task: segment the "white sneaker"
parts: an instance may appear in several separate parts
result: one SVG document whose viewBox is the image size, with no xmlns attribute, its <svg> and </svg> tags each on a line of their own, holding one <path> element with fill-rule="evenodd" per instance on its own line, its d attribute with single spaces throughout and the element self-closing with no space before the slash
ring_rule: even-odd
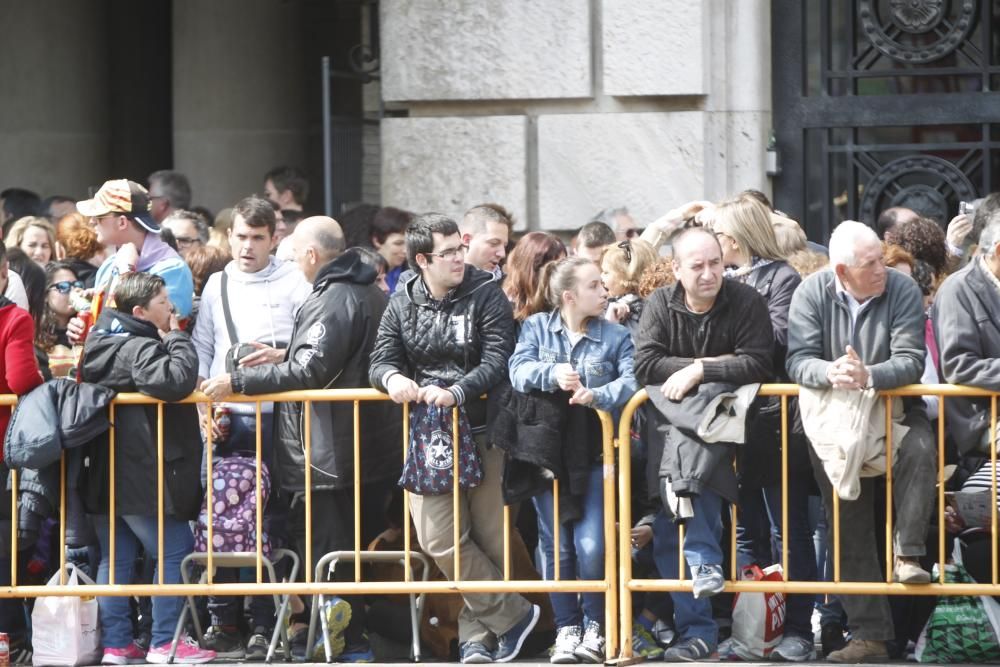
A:
<svg viewBox="0 0 1000 667">
<path fill-rule="evenodd" d="M 555 664 L 574 664 L 579 662 L 579 658 L 574 654 L 581 642 L 581 630 L 580 626 L 563 626 L 558 632 L 550 659 L 550 663 Z"/>
<path fill-rule="evenodd" d="M 574 652 L 575 656 L 585 663 L 600 664 L 604 662 L 605 652 L 605 641 L 600 623 L 593 621 L 588 621 L 582 639 Z"/>
</svg>

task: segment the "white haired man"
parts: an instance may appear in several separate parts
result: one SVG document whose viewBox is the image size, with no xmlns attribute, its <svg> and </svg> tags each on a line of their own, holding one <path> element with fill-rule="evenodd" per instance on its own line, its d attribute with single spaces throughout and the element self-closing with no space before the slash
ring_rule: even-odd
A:
<svg viewBox="0 0 1000 667">
<path fill-rule="evenodd" d="M 789 313 L 787 370 L 794 383 L 815 389 L 882 390 L 919 382 L 925 365 L 925 322 L 920 289 L 912 279 L 885 266 L 881 243 L 872 228 L 858 222 L 845 221 L 835 229 L 829 244 L 830 268 L 808 277 L 793 295 Z M 936 473 L 934 439 L 922 402 L 917 398 L 903 401 L 903 425 L 909 427 L 893 463 L 895 580 L 905 583 L 928 583 L 929 575 L 916 560 L 925 554 L 925 541 L 933 502 Z M 843 581 L 880 581 L 881 573 L 876 547 L 879 535 L 874 522 L 875 477 L 861 477 L 859 494 L 855 500 L 839 500 L 840 525 L 849 529 L 840 531 L 841 577 Z M 843 649 L 829 653 L 828 660 L 844 663 L 867 662 L 888 657 L 885 642 L 895 636 L 887 597 L 870 595 L 841 595 L 853 638 Z M 822 463 L 811 446 L 810 453 L 829 517 L 832 517 L 832 488 Z"/>
</svg>

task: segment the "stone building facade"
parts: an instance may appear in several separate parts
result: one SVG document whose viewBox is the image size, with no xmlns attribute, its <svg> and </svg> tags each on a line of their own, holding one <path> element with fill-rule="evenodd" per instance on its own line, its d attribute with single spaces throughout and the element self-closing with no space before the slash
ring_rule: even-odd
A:
<svg viewBox="0 0 1000 667">
<path fill-rule="evenodd" d="M 717 199 L 748 187 L 768 190 L 766 149 L 771 130 L 770 43 L 770 3 L 764 0 L 659 0 L 650 3 L 631 0 L 462 0 L 381 0 L 381 95 L 387 113 L 381 124 L 382 201 L 416 211 L 435 210 L 454 215 L 480 201 L 498 201 L 513 210 L 528 229 L 571 230 L 585 223 L 600 209 L 625 205 L 643 225 L 676 204 L 693 199 Z"/>
</svg>

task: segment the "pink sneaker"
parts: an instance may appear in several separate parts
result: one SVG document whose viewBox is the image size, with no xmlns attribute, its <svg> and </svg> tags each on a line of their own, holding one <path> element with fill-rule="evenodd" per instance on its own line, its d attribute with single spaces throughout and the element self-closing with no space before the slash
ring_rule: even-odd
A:
<svg viewBox="0 0 1000 667">
<path fill-rule="evenodd" d="M 145 662 L 146 654 L 134 641 L 125 648 L 105 648 L 101 662 L 102 665 L 117 665 L 140 664 Z"/>
<path fill-rule="evenodd" d="M 216 658 L 216 651 L 202 649 L 191 637 L 183 637 L 177 645 L 174 657 L 174 664 L 200 664 L 210 662 Z M 166 664 L 169 659 L 171 647 L 171 641 L 158 646 L 151 648 L 146 655 L 146 662 L 153 664 Z"/>
</svg>

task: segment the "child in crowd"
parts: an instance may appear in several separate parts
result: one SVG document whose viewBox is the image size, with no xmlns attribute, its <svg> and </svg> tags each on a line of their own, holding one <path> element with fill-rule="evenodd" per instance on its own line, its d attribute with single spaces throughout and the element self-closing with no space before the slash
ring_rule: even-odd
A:
<svg viewBox="0 0 1000 667">
<path fill-rule="evenodd" d="M 109 446 L 101 437 L 92 444 L 84 484 L 84 501 L 93 518 L 101 548 L 98 583 L 109 584 L 109 566 L 114 557 L 115 583 L 130 583 L 139 546 L 151 554 L 159 554 L 157 515 L 158 493 L 162 491 L 164 502 L 162 559 L 157 565 L 164 584 L 181 583 L 181 560 L 193 550 L 193 536 L 188 521 L 196 519 L 202 498 L 198 486 L 191 483 L 199 479 L 201 448 L 197 411 L 194 405 L 166 405 L 162 407 L 163 449 L 163 489 L 159 489 L 157 457 L 158 405 L 123 405 L 116 408 L 114 436 L 115 486 L 115 552 L 111 554 L 109 504 Z M 85 379 L 121 392 L 140 392 L 162 401 L 178 401 L 195 391 L 199 359 L 188 335 L 181 331 L 162 277 L 145 273 L 127 273 L 121 277 L 114 291 L 114 307 L 104 308 L 86 342 L 81 366 Z M 138 661 L 163 664 L 169 661 L 173 634 L 183 605 L 182 597 L 155 596 L 152 603 L 153 638 L 147 654 L 133 642 L 128 597 L 99 597 L 103 664 L 122 665 Z M 203 650 L 192 640 L 185 639 L 176 645 L 175 663 L 205 663 L 215 658 L 215 652 Z M 161 581 L 157 572 L 153 581 Z"/>
<path fill-rule="evenodd" d="M 633 345 L 627 329 L 602 319 L 608 302 L 597 264 L 587 259 L 574 257 L 547 264 L 543 270 L 539 289 L 544 289 L 551 311 L 533 314 L 523 324 L 514 354 L 510 360 L 510 378 L 517 392 L 563 392 L 571 410 L 580 410 L 580 420 L 596 419 L 590 408 L 611 411 L 621 408 L 638 388 L 632 371 Z M 603 578 L 604 560 L 603 471 L 599 437 L 573 441 L 564 437 L 563 461 L 586 461 L 582 496 L 577 496 L 572 475 L 564 481 L 560 490 L 560 578 L 594 580 Z M 557 664 L 582 662 L 601 663 L 605 657 L 602 623 L 605 613 L 603 594 L 583 593 L 582 608 L 576 593 L 552 593 L 551 597 L 558 633 L 551 661 Z M 540 542 L 545 559 L 543 578 L 554 580 L 554 495 L 549 489 L 533 499 L 538 516 Z M 566 502 L 565 491 L 571 491 L 573 502 Z M 601 433 L 599 426 L 587 432 Z"/>
</svg>

